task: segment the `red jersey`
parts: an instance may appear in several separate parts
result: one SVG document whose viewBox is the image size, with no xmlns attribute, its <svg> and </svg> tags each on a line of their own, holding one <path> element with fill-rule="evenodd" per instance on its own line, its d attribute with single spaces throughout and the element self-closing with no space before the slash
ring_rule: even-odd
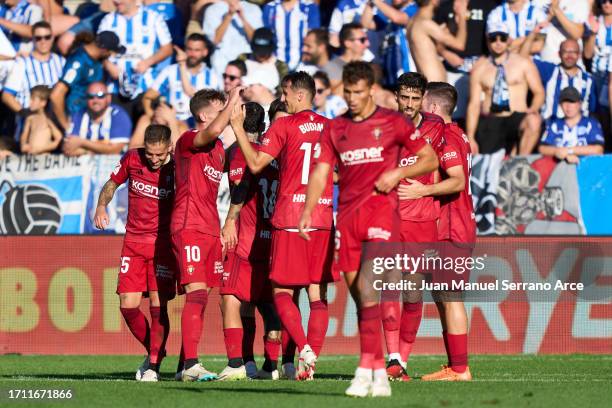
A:
<svg viewBox="0 0 612 408">
<path fill-rule="evenodd" d="M 413 137 L 415 129 L 411 121 L 400 113 L 378 106 L 376 110 L 369 118 L 359 122 L 353 121 L 349 113 L 331 120 L 321 136 L 321 152 L 319 161 L 333 165 L 337 160 L 339 175 L 338 223 L 345 217 L 354 211 L 375 192 L 375 184 L 380 175 L 398 166 L 402 147 L 412 154 L 415 153 L 426 145 L 425 139 Z M 392 194 L 396 195 L 395 190 Z"/>
<path fill-rule="evenodd" d="M 174 194 L 174 162 L 171 160 L 158 169 L 154 170 L 149 167 L 144 152 L 144 148 L 130 149 L 122 158 L 110 176 L 111 180 L 118 184 L 122 184 L 128 180 L 128 213 L 125 240 L 146 243 L 155 243 L 157 237 L 169 237 L 170 231 L 170 219 L 172 210 Z"/>
<path fill-rule="evenodd" d="M 271 221 L 275 228 L 282 229 L 297 228 L 304 205 L 309 175 L 314 168 L 315 162 L 320 150 L 319 140 L 321 132 L 330 120 L 311 111 L 303 111 L 275 120 L 261 140 L 260 151 L 269 154 L 277 159 L 280 173 L 275 210 Z M 325 190 L 312 214 L 312 228 L 323 229 L 331 229 L 332 223 L 333 188 L 333 174 L 330 172 Z"/>
<path fill-rule="evenodd" d="M 171 229 L 172 234 L 182 230 L 194 230 L 214 236 L 220 236 L 220 226 L 217 208 L 217 200 L 219 185 L 223 175 L 225 156 L 225 152 L 221 141 L 217 139 L 205 146 L 200 148 L 195 147 L 193 142 L 198 132 L 197 130 L 189 130 L 178 139 L 175 149 L 175 173 L 176 194 L 172 216 Z"/>
<path fill-rule="evenodd" d="M 440 240 L 448 240 L 461 243 L 474 243 L 476 238 L 476 225 L 470 186 L 471 162 L 471 148 L 467 137 L 457 123 L 446 124 L 444 134 L 445 144 L 442 150 L 438 155 L 443 178 L 448 178 L 444 171 L 455 166 L 462 166 L 466 183 L 463 191 L 453 194 L 440 197 L 440 216 L 438 226 L 438 235 Z"/>
<path fill-rule="evenodd" d="M 248 169 L 245 158 L 242 152 L 238 147 L 230 152 L 229 167 L 229 179 L 232 185 L 243 180 L 248 183 L 248 191 L 245 202 L 240 212 L 238 224 L 238 244 L 235 251 L 237 255 L 244 259 L 248 259 L 253 262 L 265 261 L 269 259 L 271 243 L 271 233 L 272 227 L 270 219 L 273 212 L 276 199 L 276 192 L 278 185 L 278 166 L 275 159 L 255 177 Z M 251 143 L 256 150 L 260 147 L 256 144 Z"/>
<path fill-rule="evenodd" d="M 432 197 L 421 197 L 423 198 L 408 200 L 399 200 L 399 206 L 400 218 L 403 220 L 420 222 L 436 220 L 439 216 L 439 206 L 437 201 Z M 437 153 L 443 146 L 444 120 L 439 116 L 431 113 L 421 112 L 422 118 L 421 122 L 417 128 L 420 134 L 420 137 L 433 147 Z M 416 163 L 417 158 L 415 155 L 409 154 L 404 149 L 399 165 L 401 168 Z M 435 172 L 431 172 L 414 178 L 423 184 L 434 184 L 434 180 Z M 410 184 L 401 179 L 400 184 Z"/>
</svg>

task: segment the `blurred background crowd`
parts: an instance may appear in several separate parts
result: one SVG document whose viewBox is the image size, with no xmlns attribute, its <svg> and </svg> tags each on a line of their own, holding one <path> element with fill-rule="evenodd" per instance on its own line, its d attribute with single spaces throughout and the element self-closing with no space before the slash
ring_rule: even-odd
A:
<svg viewBox="0 0 612 408">
<path fill-rule="evenodd" d="M 143 144 L 144 129 L 150 122 L 168 125 L 176 137 L 193 125 L 188 101 L 197 90 L 208 87 L 227 91 L 237 86 L 246 86 L 243 99 L 261 104 L 266 109 L 279 95 L 280 80 L 288 71 L 303 70 L 314 76 L 316 88 L 313 110 L 331 118 L 346 112 L 342 88 L 342 67 L 352 60 L 372 62 L 378 77 L 374 97 L 379 105 L 397 110 L 397 93 L 407 85 L 397 79 L 406 72 L 419 72 L 431 81 L 446 81 L 456 86 L 460 97 L 453 117 L 463 126 L 475 152 L 488 154 L 504 147 L 508 154 L 543 153 L 573 163 L 580 155 L 599 154 L 612 149 L 610 133 L 610 72 L 612 68 L 612 0 L 246 0 L 100 0 L 3 0 L 0 9 L 0 157 L 8 154 L 60 152 L 69 156 L 88 154 L 115 154 Z M 223 135 L 224 144 L 229 145 L 234 139 L 229 128 Z"/>
</svg>

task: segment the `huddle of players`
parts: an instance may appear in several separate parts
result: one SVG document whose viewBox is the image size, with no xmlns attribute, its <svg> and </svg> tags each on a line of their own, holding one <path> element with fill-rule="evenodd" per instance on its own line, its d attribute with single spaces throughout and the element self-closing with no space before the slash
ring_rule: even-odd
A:
<svg viewBox="0 0 612 408">
<path fill-rule="evenodd" d="M 108 225 L 107 205 L 117 187 L 129 178 L 129 211 L 118 283 L 122 313 L 129 328 L 149 353 L 135 378 L 145 381 L 157 381 L 169 329 L 166 302 L 174 296 L 171 260 L 167 248 L 173 247 L 180 293 L 187 293 L 181 321 L 182 346 L 177 378 L 184 381 L 246 378 L 252 362 L 254 328 L 253 305 L 257 305 L 266 324 L 264 367 L 251 376 L 258 378 L 312 380 L 327 329 L 328 319 L 326 285 L 339 280 L 341 271 L 357 305 L 361 353 L 358 369 L 346 394 L 352 396 L 390 396 L 389 379 L 409 380 L 404 368 L 421 319 L 422 300 L 405 298 L 401 312 L 399 302 L 380 302 L 363 281 L 367 271 L 361 270 L 363 242 L 436 242 L 440 240 L 469 244 L 475 241 L 475 228 L 469 192 L 469 144 L 463 132 L 449 119 L 456 102 L 456 90 L 446 83 L 427 83 L 419 74 L 403 74 L 397 96 L 401 113 L 378 107 L 373 100 L 374 71 L 368 63 L 352 62 L 343 69 L 343 86 L 349 113 L 330 121 L 311 110 L 315 87 L 313 79 L 304 72 L 289 73 L 281 83 L 286 114 L 277 112 L 278 104 L 272 106 L 270 129 L 263 135 L 263 112 L 257 104 L 240 105 L 239 88 L 231 91 L 228 98 L 214 90 L 196 92 L 189 105 L 197 126 L 179 137 L 172 160 L 170 153 L 170 132 L 163 126 L 150 125 L 145 134 L 145 147 L 127 152 L 101 191 L 94 223 L 101 229 Z M 467 318 L 463 305 L 453 294 L 440 293 L 434 296 L 441 316 L 449 364 L 423 380 L 471 380 L 467 362 Z M 197 350 L 203 324 L 203 315 L 211 288 L 221 286 L 223 320 L 228 366 L 218 375 L 205 369 L 198 361 Z M 233 127 L 239 149 L 230 150 L 231 205 L 221 238 L 216 203 L 218 188 L 225 166 L 225 154 L 218 136 L 229 123 Z M 307 288 L 311 311 L 306 335 L 303 330 L 296 296 L 300 288 Z M 334 232 L 332 217 L 333 169 L 339 178 L 338 214 Z M 142 293 L 148 292 L 151 299 L 151 326 L 139 308 Z M 384 327 L 390 362 L 386 368 L 382 350 L 381 321 Z M 283 362 L 280 375 L 276 366 L 282 340 Z M 297 370 L 293 367 L 295 349 L 300 353 Z M 222 240 L 227 253 L 222 264 Z"/>
</svg>

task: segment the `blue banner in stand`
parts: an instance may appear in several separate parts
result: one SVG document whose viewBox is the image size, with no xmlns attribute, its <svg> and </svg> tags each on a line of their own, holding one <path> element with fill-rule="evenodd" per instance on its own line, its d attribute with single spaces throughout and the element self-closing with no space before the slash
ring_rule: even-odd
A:
<svg viewBox="0 0 612 408">
<path fill-rule="evenodd" d="M 601 216 L 603 209 L 612 208 L 612 155 L 582 158 L 577 166 L 540 156 L 515 157 L 505 160 L 502 154 L 476 156 L 473 160 L 471 187 L 479 235 L 612 235 L 612 220 Z M 66 234 L 95 233 L 124 234 L 127 217 L 128 194 L 127 185 L 121 185 L 107 209 L 111 223 L 105 232 L 97 231 L 92 222 L 99 193 L 120 158 L 119 155 L 68 157 L 62 155 L 12 156 L 0 160 L 0 234 Z M 225 176 L 221 184 L 217 202 L 222 226 L 229 207 L 229 188 Z M 333 190 L 336 203 L 338 191 L 337 187 Z"/>
<path fill-rule="evenodd" d="M 92 158 L 88 156 L 84 157 L 69 158 L 61 155 L 23 155 L 21 156 L 9 156 L 0 161 L 0 233 L 4 235 L 25 234 L 37 235 L 44 234 L 75 234 L 82 233 L 85 220 L 84 209 L 87 203 L 92 171 Z"/>
</svg>

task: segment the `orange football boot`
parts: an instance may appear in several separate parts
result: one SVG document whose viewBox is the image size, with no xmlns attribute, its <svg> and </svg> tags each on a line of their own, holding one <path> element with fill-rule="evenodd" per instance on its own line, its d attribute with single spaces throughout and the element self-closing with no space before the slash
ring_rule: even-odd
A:
<svg viewBox="0 0 612 408">
<path fill-rule="evenodd" d="M 462 373 L 457 373 L 450 367 L 446 365 L 442 365 L 442 370 L 429 374 L 422 376 L 422 381 L 471 381 L 472 377 L 470 372 L 469 367 L 466 367 L 466 371 Z"/>
</svg>

